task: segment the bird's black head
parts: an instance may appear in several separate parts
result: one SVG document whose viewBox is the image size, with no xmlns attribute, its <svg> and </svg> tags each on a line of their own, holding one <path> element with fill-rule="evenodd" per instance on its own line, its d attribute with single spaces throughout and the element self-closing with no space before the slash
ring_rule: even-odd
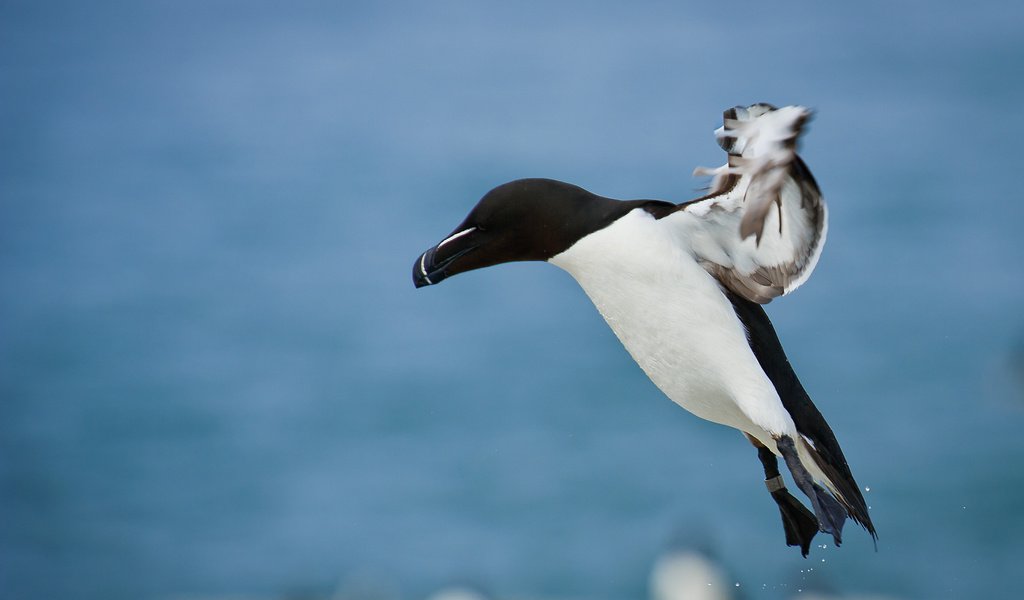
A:
<svg viewBox="0 0 1024 600">
<path fill-rule="evenodd" d="M 577 186 L 549 179 L 522 179 L 503 184 L 487 193 L 459 226 L 441 242 L 420 255 L 413 267 L 413 280 L 416 287 L 435 284 L 452 275 L 498 264 L 517 261 L 545 261 L 567 249 L 581 238 L 608 225 L 634 208 L 649 205 L 663 210 L 674 205 L 658 201 L 619 201 L 595 195 Z"/>
</svg>

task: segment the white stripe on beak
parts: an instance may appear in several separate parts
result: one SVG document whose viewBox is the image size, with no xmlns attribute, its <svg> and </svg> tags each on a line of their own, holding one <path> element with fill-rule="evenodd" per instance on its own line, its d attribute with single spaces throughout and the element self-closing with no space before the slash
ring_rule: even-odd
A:
<svg viewBox="0 0 1024 600">
<path fill-rule="evenodd" d="M 472 232 L 476 230 L 476 227 L 472 227 L 465 230 L 456 233 L 450 236 L 441 242 L 436 246 L 436 249 L 439 249 L 446 244 L 462 236 Z"/>
<path fill-rule="evenodd" d="M 432 285 L 433 283 L 428 276 L 427 272 L 425 268 L 425 260 L 426 252 L 421 256 L 420 265 L 420 269 L 424 279 L 428 283 L 426 284 Z"/>
</svg>

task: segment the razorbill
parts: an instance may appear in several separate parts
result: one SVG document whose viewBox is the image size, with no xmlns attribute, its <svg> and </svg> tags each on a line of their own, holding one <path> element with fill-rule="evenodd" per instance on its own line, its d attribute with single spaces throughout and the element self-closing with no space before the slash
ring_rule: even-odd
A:
<svg viewBox="0 0 1024 600">
<path fill-rule="evenodd" d="M 728 156 L 727 163 L 715 169 L 697 168 L 695 175 L 713 175 L 708 195 L 680 204 L 657 200 L 617 200 L 599 196 L 574 185 L 548 179 L 522 179 L 501 185 L 487 193 L 453 232 L 416 259 L 412 276 L 416 287 L 432 285 L 459 273 L 512 261 L 548 261 L 574 277 L 639 366 L 669 398 L 698 417 L 739 429 L 757 449 L 768 488 L 781 513 L 788 545 L 799 546 L 804 557 L 817 530 L 831 534 L 839 546 L 844 522 L 848 516 L 877 539 L 864 499 L 833 433 L 800 384 L 761 305 L 794 290 L 808 278 L 817 263 L 827 232 L 827 207 L 812 174 L 796 153 L 797 141 L 812 113 L 805 107 L 757 105 L 727 109 L 716 137 Z M 782 456 L 797 486 L 810 501 L 812 513 L 787 491 L 775 457 Z"/>
</svg>

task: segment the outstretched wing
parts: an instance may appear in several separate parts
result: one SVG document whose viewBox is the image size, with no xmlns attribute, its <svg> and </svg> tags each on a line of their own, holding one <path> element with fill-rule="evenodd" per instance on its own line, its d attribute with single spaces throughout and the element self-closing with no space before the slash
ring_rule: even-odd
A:
<svg viewBox="0 0 1024 600">
<path fill-rule="evenodd" d="M 767 104 L 757 104 L 746 108 L 737 107 L 725 111 L 723 127 L 715 132 L 719 142 L 728 154 L 728 163 L 715 169 L 697 168 L 695 175 L 713 175 L 710 194 L 679 206 L 677 216 L 685 222 L 694 255 L 701 264 L 726 287 L 748 300 L 763 304 L 800 286 L 814 269 L 825 240 L 827 229 L 827 210 L 819 189 L 809 170 L 796 153 L 797 141 L 811 114 L 810 110 L 799 106 L 776 108 Z"/>
</svg>

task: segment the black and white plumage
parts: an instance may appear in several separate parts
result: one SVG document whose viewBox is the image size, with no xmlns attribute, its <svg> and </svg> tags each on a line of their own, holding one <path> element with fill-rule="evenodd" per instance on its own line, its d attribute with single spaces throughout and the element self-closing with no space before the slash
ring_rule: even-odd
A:
<svg viewBox="0 0 1024 600">
<path fill-rule="evenodd" d="M 728 155 L 727 163 L 715 169 L 698 169 L 696 173 L 714 175 L 710 193 L 681 205 L 657 200 L 620 201 L 598 196 L 573 185 L 546 179 L 517 180 L 498 187 L 485 195 L 457 229 L 418 258 L 412 271 L 416 287 L 431 285 L 458 273 L 511 261 L 530 260 L 547 261 L 567 271 L 578 282 L 639 366 L 670 399 L 699 417 L 739 429 L 757 447 L 769 489 L 782 515 L 788 544 L 800 546 L 805 557 L 815 531 L 827 531 L 840 544 L 843 523 L 848 516 L 877 537 L 862 496 L 832 431 L 799 383 L 761 305 L 804 284 L 815 267 L 826 237 L 828 211 L 810 171 L 796 153 L 797 142 L 811 113 L 806 108 L 759 105 L 725 110 L 723 127 L 715 134 Z M 812 514 L 788 492 L 778 471 L 777 457 L 782 456 L 798 488 L 810 499 Z"/>
<path fill-rule="evenodd" d="M 794 290 L 806 280 L 816 266 L 827 232 L 827 208 L 813 177 L 796 152 L 796 142 L 811 113 L 806 108 L 793 106 L 775 109 L 764 103 L 747 108 L 734 108 L 725 112 L 725 125 L 715 133 L 728 155 L 728 163 L 715 169 L 697 168 L 695 175 L 714 175 L 711 192 L 706 196 L 682 205 L 683 211 L 696 217 L 692 246 L 697 257 L 711 273 L 730 289 L 749 300 L 762 303 Z"/>
</svg>

